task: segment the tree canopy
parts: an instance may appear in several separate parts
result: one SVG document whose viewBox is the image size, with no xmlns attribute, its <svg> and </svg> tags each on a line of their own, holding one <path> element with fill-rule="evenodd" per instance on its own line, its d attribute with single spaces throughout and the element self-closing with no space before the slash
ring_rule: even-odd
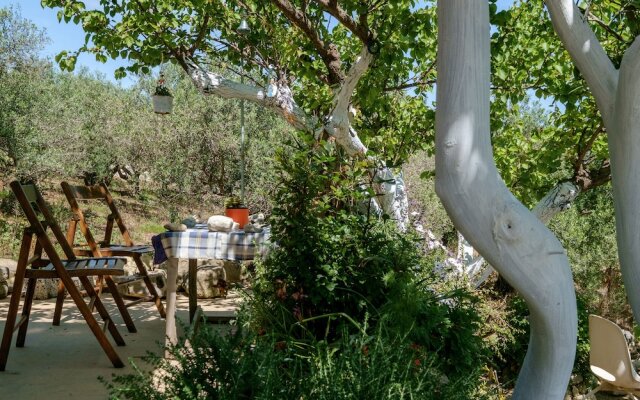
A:
<svg viewBox="0 0 640 400">
<path fill-rule="evenodd" d="M 353 124 L 375 153 L 384 155 L 391 165 L 399 165 L 414 148 L 431 142 L 433 113 L 423 103 L 425 94 L 432 89 L 435 77 L 435 26 L 433 9 L 409 0 L 377 1 L 291 1 L 287 0 L 261 1 L 178 1 L 174 0 L 118 2 L 102 1 L 96 9 L 87 8 L 82 1 L 44 0 L 42 5 L 59 8 L 58 19 L 81 24 L 86 33 L 85 45 L 75 51 L 62 53 L 56 58 L 63 69 L 73 69 L 78 52 L 93 53 L 98 61 L 119 57 L 130 60 L 130 65 L 116 70 L 116 76 L 121 77 L 128 73 L 150 72 L 150 67 L 169 62 L 185 65 L 188 59 L 200 64 L 230 69 L 266 92 L 270 81 L 291 87 L 296 101 L 307 114 L 320 119 L 330 114 L 337 89 L 343 82 L 364 45 L 377 56 L 351 99 L 352 105 L 359 110 Z M 251 31 L 242 34 L 237 28 L 244 17 L 248 23 Z M 410 89 L 414 96 L 404 95 Z"/>
</svg>

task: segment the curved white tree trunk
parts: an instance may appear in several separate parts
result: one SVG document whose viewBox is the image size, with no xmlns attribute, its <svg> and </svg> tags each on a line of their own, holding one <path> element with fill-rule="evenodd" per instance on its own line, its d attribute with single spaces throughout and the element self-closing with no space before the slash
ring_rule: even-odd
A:
<svg viewBox="0 0 640 400">
<path fill-rule="evenodd" d="M 585 79 L 594 96 L 607 131 L 609 146 L 618 249 L 622 275 L 629 301 L 634 313 L 635 320 L 640 322 L 640 182 L 638 178 L 640 174 L 640 108 L 640 39 L 636 39 L 626 52 L 621 63 L 620 71 L 618 72 L 572 0 L 545 0 L 547 5 L 555 30 Z"/>
<path fill-rule="evenodd" d="M 638 179 L 640 175 L 640 111 L 640 39 L 636 38 L 633 44 L 626 52 L 621 65 L 612 131 L 608 136 L 615 210 L 618 251 L 623 279 L 628 298 L 634 313 L 635 321 L 640 321 L 640 183 Z"/>
<path fill-rule="evenodd" d="M 501 179 L 493 161 L 490 139 L 489 116 L 490 83 L 489 78 L 489 23 L 488 2 L 483 0 L 438 0 L 439 41 L 438 46 L 438 79 L 436 125 L 436 190 L 456 227 L 523 297 L 529 306 L 531 332 L 529 348 L 513 395 L 513 399 L 560 399 L 564 397 L 574 360 L 577 331 L 577 312 L 571 272 L 563 246 L 548 229 L 508 191 Z"/>
<path fill-rule="evenodd" d="M 458 232 L 458 250 L 456 256 L 447 258 L 443 264 L 439 266 L 443 273 L 453 272 L 456 277 L 463 276 L 467 279 L 472 287 L 477 288 L 484 284 L 494 270 L 484 259 L 481 255 L 478 255 L 472 245 Z M 565 181 L 559 183 L 551 189 L 545 195 L 534 207 L 531 211 L 545 225 L 549 223 L 551 219 L 561 212 L 567 210 L 576 199 L 581 192 L 580 188 L 573 182 Z M 443 244 L 428 236 L 433 236 L 430 231 L 426 232 L 422 229 L 425 234 L 425 240 L 436 243 L 438 248 L 444 248 Z"/>
</svg>

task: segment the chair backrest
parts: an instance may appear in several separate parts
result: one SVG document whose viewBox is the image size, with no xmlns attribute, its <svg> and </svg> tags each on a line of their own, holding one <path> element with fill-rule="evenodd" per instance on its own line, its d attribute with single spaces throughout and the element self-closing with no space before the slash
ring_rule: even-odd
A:
<svg viewBox="0 0 640 400">
<path fill-rule="evenodd" d="M 48 205 L 40 193 L 35 184 L 21 184 L 17 181 L 13 181 L 10 185 L 30 225 L 28 229 L 37 236 L 36 251 L 44 250 L 51 262 L 57 267 L 62 265 L 57 252 L 50 238 L 47 233 L 47 228 L 50 228 L 56 240 L 61 247 L 67 259 L 72 260 L 76 258 L 62 231 Z M 42 222 L 39 217 L 43 218 Z"/>
<path fill-rule="evenodd" d="M 134 246 L 128 230 L 124 223 L 112 197 L 106 185 L 100 184 L 91 186 L 77 185 L 71 185 L 67 182 L 62 182 L 61 185 L 64 193 L 69 203 L 74 215 L 74 219 L 70 222 L 67 234 L 67 239 L 70 244 L 74 243 L 77 223 L 86 240 L 89 247 L 94 255 L 100 255 L 99 248 L 111 245 L 114 222 L 116 222 L 126 246 Z M 97 242 L 91 231 L 85 214 L 79 203 L 92 202 L 90 201 L 102 202 L 107 205 L 110 213 L 107 217 L 103 241 Z"/>
<path fill-rule="evenodd" d="M 594 315 L 589 315 L 589 322 L 590 348 L 590 363 L 592 372 L 598 377 L 619 387 L 633 387 L 637 385 L 640 378 L 635 371 L 632 364 L 630 355 L 624 334 L 618 325 L 604 318 Z"/>
</svg>

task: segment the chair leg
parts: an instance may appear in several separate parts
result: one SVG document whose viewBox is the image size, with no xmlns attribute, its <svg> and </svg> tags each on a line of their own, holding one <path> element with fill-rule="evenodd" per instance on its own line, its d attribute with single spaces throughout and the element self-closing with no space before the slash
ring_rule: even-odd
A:
<svg viewBox="0 0 640 400">
<path fill-rule="evenodd" d="M 0 371 L 5 371 L 6 364 L 8 359 L 8 354 L 11 347 L 11 343 L 16 321 L 17 313 L 19 306 L 22 287 L 22 276 L 20 279 L 16 276 L 14 283 L 13 289 L 5 325 L 1 344 L 0 345 Z"/>
<path fill-rule="evenodd" d="M 118 346 L 124 346 L 125 342 L 117 329 L 116 325 L 112 319 L 109 314 L 96 291 L 91 283 L 87 277 L 81 277 L 80 279 L 88 294 L 93 301 L 92 305 L 93 304 L 106 325 L 114 340 Z M 88 305 L 86 309 L 89 309 Z"/>
<path fill-rule="evenodd" d="M 162 318 L 166 318 L 166 314 L 161 298 L 158 294 L 155 287 L 152 282 L 149 276 L 146 268 L 139 254 L 133 257 L 139 272 L 142 277 L 149 292 L 152 297 L 161 317 Z"/>
<path fill-rule="evenodd" d="M 0 344 L 0 371 L 5 371 L 8 355 L 11 345 L 12 338 L 15 327 L 17 313 L 18 311 L 28 258 L 32 240 L 32 236 L 25 231 L 21 245 L 20 254 L 15 274 L 12 294 L 10 299 L 8 311 L 3 334 L 2 340 Z"/>
<path fill-rule="evenodd" d="M 111 293 L 119 311 L 127 327 L 128 331 L 136 334 L 137 330 L 125 304 L 117 288 L 117 286 L 113 280 L 110 276 L 106 276 L 104 280 L 106 283 Z"/>
<path fill-rule="evenodd" d="M 75 285 L 72 287 L 66 285 L 70 296 L 76 305 L 93 333 L 107 356 L 115 368 L 122 368 L 124 365 L 105 334 L 100 328 L 98 323 L 84 301 Z M 85 289 L 92 295 L 96 295 L 90 282 L 88 285 L 83 282 Z M 72 285 L 72 281 L 68 278 L 68 283 Z"/>
<path fill-rule="evenodd" d="M 35 294 L 35 290 L 37 279 L 33 278 L 28 280 L 26 293 L 24 302 L 22 310 L 22 317 L 24 321 L 20 326 L 17 337 L 16 343 L 16 347 L 24 347 L 29 320 L 33 299 Z"/>
<path fill-rule="evenodd" d="M 96 278 L 95 289 L 98 297 L 102 295 L 102 293 L 104 285 L 104 278 L 103 276 L 99 276 L 97 277 Z M 92 304 L 90 308 L 90 309 L 93 313 L 95 304 Z"/>
<path fill-rule="evenodd" d="M 61 315 L 63 307 L 64 299 L 66 294 L 66 290 L 62 281 L 59 281 L 57 298 L 56 300 L 56 304 L 54 312 L 53 325 L 58 326 L 60 325 Z"/>
</svg>

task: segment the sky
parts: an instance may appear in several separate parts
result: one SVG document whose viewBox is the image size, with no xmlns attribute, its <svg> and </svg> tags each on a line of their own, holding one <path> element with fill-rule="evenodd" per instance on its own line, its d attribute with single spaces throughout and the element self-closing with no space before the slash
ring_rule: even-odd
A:
<svg viewBox="0 0 640 400">
<path fill-rule="evenodd" d="M 52 59 L 60 52 L 64 50 L 74 51 L 83 45 L 85 36 L 80 26 L 71 23 L 67 24 L 63 22 L 59 23 L 57 19 L 57 9 L 43 9 L 40 4 L 40 0 L 0 0 L 0 8 L 12 5 L 19 7 L 21 15 L 41 28 L 45 29 L 50 41 L 41 54 L 45 57 Z M 118 67 L 126 65 L 126 61 L 120 59 L 114 60 L 109 60 L 104 64 L 96 61 L 92 55 L 82 54 L 75 65 L 77 70 L 85 66 L 91 71 L 103 74 L 107 79 L 115 81 L 114 72 Z M 498 9 L 508 8 L 515 0 L 497 0 Z M 117 82 L 125 87 L 131 85 L 135 82 L 134 78 L 127 77 Z M 99 0 L 84 0 L 89 8 L 94 4 L 98 4 Z"/>
<path fill-rule="evenodd" d="M 0 0 L 0 7 L 13 6 L 17 6 L 22 17 L 29 20 L 39 27 L 45 29 L 46 33 L 50 40 L 41 53 L 41 55 L 52 60 L 59 53 L 64 50 L 71 51 L 75 51 L 83 45 L 85 35 L 81 27 L 72 23 L 67 24 L 63 22 L 59 23 L 57 19 L 57 10 L 53 9 L 43 9 L 40 4 L 40 0 Z M 135 78 L 129 77 L 116 81 L 114 77 L 114 72 L 118 67 L 126 65 L 126 61 L 120 59 L 116 60 L 109 60 L 104 64 L 95 60 L 94 56 L 87 54 L 82 54 L 78 59 L 76 66 L 76 70 L 85 67 L 94 72 L 102 74 L 108 79 L 118 83 L 126 87 L 134 84 Z M 93 3 L 98 3 L 98 0 L 84 0 L 88 7 Z"/>
</svg>

